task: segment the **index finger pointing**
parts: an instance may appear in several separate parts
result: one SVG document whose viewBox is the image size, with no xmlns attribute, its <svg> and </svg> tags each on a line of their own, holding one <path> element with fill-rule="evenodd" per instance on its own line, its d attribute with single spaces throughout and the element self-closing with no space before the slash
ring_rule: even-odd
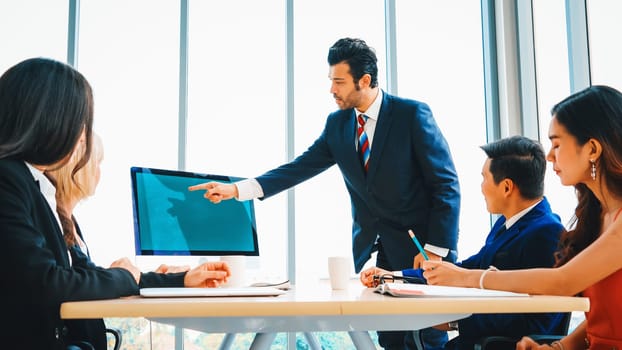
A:
<svg viewBox="0 0 622 350">
<path fill-rule="evenodd" d="M 189 191 L 204 190 L 208 190 L 214 187 L 215 186 L 211 183 L 201 183 L 203 184 L 192 185 L 194 186 L 189 186 L 188 189 Z"/>
</svg>

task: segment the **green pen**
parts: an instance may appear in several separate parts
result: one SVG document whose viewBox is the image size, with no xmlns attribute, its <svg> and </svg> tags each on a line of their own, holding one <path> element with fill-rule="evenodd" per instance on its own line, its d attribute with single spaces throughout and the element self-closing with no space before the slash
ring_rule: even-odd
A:
<svg viewBox="0 0 622 350">
<path fill-rule="evenodd" d="M 423 256 L 426 261 L 430 259 L 429 258 L 418 240 L 412 230 L 409 230 L 408 232 L 409 234 L 419 251 Z"/>
</svg>

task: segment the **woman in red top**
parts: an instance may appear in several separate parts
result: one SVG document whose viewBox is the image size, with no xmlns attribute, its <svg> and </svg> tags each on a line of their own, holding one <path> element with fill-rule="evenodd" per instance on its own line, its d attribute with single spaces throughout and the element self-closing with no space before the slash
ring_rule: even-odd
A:
<svg viewBox="0 0 622 350">
<path fill-rule="evenodd" d="M 464 270 L 447 263 L 424 262 L 425 276 L 429 284 L 436 284 L 487 288 L 535 294 L 574 295 L 579 293 L 590 298 L 590 311 L 586 313 L 586 320 L 569 335 L 551 345 L 539 345 L 527 336 L 517 344 L 517 349 L 551 349 L 560 350 L 583 349 L 622 349 L 622 302 L 618 292 L 622 286 L 622 261 L 619 257 L 622 246 L 622 172 L 622 93 L 608 86 L 593 86 L 571 95 L 553 107 L 549 133 L 552 146 L 547 157 L 563 184 L 575 187 L 578 199 L 574 220 L 560 239 L 560 250 L 556 253 L 557 267 L 549 269 L 533 269 L 509 271 L 481 270 Z"/>
</svg>

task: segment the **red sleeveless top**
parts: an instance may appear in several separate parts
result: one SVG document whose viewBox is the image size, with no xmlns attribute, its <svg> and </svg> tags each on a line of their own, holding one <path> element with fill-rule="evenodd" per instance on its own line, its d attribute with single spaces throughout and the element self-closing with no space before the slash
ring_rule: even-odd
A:
<svg viewBox="0 0 622 350">
<path fill-rule="evenodd" d="M 622 287 L 622 268 L 606 278 L 587 288 L 581 295 L 589 298 L 590 302 L 590 311 L 586 312 L 587 330 L 587 338 L 590 350 L 622 350 L 622 299 L 621 295 Z M 619 210 L 614 219 L 615 221 L 620 212 Z"/>
<path fill-rule="evenodd" d="M 587 328 L 587 338 L 590 350 L 603 350 L 622 349 L 622 268 L 606 278 L 587 288 L 582 294 L 590 299 L 590 311 L 586 312 Z"/>
</svg>

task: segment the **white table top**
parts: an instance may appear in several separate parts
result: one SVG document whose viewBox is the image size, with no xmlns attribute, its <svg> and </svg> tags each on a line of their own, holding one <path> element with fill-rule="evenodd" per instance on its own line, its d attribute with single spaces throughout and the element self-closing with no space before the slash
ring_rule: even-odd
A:
<svg viewBox="0 0 622 350">
<path fill-rule="evenodd" d="M 222 316 L 247 316 L 329 315 L 419 314 L 466 313 L 556 312 L 575 311 L 589 311 L 589 302 L 588 298 L 551 296 L 507 297 L 438 297 L 398 298 L 380 295 L 367 288 L 353 283 L 347 290 L 332 290 L 327 286 L 322 284 L 315 287 L 300 289 L 294 288 L 283 295 L 274 297 L 204 297 L 182 298 L 144 298 L 136 296 L 109 300 L 66 302 L 61 305 L 61 317 L 65 319 L 103 317 L 199 317 Z"/>
<path fill-rule="evenodd" d="M 153 321 L 202 332 L 229 333 L 256 333 L 251 350 L 268 350 L 277 332 L 314 332 L 347 331 L 357 349 L 371 350 L 376 348 L 367 331 L 374 330 L 416 330 L 464 318 L 476 313 L 551 312 L 585 311 L 589 310 L 589 299 L 576 297 L 538 296 L 516 297 L 435 297 L 400 298 L 381 295 L 353 280 L 347 290 L 332 291 L 327 282 L 309 285 L 298 285 L 286 294 L 274 297 L 203 297 L 181 298 L 142 298 L 137 296 L 110 300 L 68 302 L 61 304 L 61 317 L 67 319 L 77 318 L 144 317 Z"/>
</svg>

